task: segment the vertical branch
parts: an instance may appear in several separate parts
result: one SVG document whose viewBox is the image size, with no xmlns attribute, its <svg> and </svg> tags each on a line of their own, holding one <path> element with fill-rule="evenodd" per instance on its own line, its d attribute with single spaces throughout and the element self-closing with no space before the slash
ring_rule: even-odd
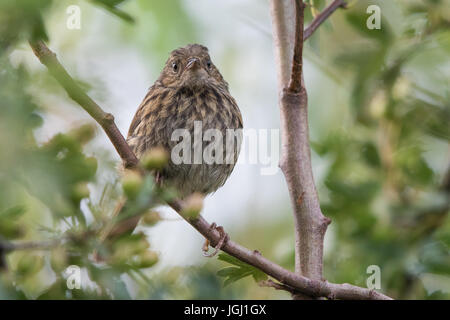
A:
<svg viewBox="0 0 450 320">
<path fill-rule="evenodd" d="M 293 209 L 295 228 L 295 268 L 297 273 L 314 280 L 322 280 L 323 252 L 323 239 L 330 220 L 322 215 L 312 172 L 308 127 L 307 106 L 307 94 L 303 79 L 303 67 L 302 63 L 304 24 L 304 3 L 300 0 L 271 0 L 271 11 L 275 51 L 279 80 L 279 101 L 281 120 L 282 149 L 280 167 L 286 179 Z M 295 12 L 294 17 L 288 12 Z M 293 59 L 291 63 L 285 59 Z"/>
<path fill-rule="evenodd" d="M 290 92 L 295 93 L 299 93 L 302 88 L 303 62 L 303 57 L 304 27 L 304 12 L 305 4 L 300 0 L 295 0 L 295 28 L 294 51 L 292 61 L 292 68 L 288 90 Z"/>
<path fill-rule="evenodd" d="M 271 18 L 273 33 L 273 39 L 275 51 L 274 52 L 278 83 L 278 92 L 281 92 L 289 83 L 291 72 L 294 47 L 295 19 L 295 14 L 296 14 L 294 1 L 284 0 L 271 0 L 270 4 L 271 6 Z"/>
</svg>

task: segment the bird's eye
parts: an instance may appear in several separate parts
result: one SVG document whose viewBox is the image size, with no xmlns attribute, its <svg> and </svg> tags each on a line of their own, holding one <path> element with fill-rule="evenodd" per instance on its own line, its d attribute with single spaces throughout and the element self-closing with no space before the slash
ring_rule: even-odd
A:
<svg viewBox="0 0 450 320">
<path fill-rule="evenodd" d="M 211 61 L 207 61 L 207 65 L 208 69 L 210 69 L 212 65 Z"/>
<path fill-rule="evenodd" d="M 172 65 L 173 71 L 177 72 L 178 68 L 178 64 L 174 62 L 173 64 L 172 62 Z"/>
</svg>

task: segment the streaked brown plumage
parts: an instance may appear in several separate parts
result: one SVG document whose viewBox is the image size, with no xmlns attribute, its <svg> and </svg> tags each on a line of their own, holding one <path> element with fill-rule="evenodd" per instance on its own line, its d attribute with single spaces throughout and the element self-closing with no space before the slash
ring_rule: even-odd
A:
<svg viewBox="0 0 450 320">
<path fill-rule="evenodd" d="M 202 121 L 202 130 L 217 129 L 223 134 L 224 145 L 223 149 L 225 158 L 225 138 L 227 129 L 242 129 L 242 119 L 238 106 L 228 90 L 228 85 L 216 67 L 212 64 L 206 47 L 197 44 L 193 44 L 173 51 L 155 84 L 151 87 L 138 109 L 130 126 L 127 141 L 139 159 L 148 150 L 155 147 L 162 147 L 170 153 L 178 141 L 171 141 L 172 132 L 176 129 L 187 129 L 194 138 L 194 121 Z M 208 164 L 203 161 L 201 164 L 175 164 L 171 159 L 166 169 L 160 173 L 165 182 L 175 187 L 179 192 L 181 196 L 186 196 L 194 192 L 200 192 L 206 194 L 213 192 L 223 185 L 233 169 L 240 149 L 240 139 L 237 139 L 233 164 Z M 210 143 L 203 142 L 203 149 Z"/>
</svg>

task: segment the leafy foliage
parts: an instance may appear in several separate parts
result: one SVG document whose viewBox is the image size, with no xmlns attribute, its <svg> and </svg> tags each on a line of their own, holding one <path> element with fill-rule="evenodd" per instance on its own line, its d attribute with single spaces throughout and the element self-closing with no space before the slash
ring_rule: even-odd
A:
<svg viewBox="0 0 450 320">
<path fill-rule="evenodd" d="M 131 297 L 120 275 L 150 268 L 158 262 L 158 254 L 152 250 L 146 236 L 141 232 L 136 233 L 126 232 L 119 237 L 106 237 L 109 233 L 129 219 L 138 218 L 156 203 L 153 194 L 160 195 L 163 191 L 157 189 L 151 176 L 141 179 L 130 188 L 130 182 L 125 174 L 122 184 L 105 185 L 101 198 L 91 195 L 91 187 L 97 183 L 97 159 L 87 155 L 84 148 L 96 135 L 96 129 L 89 123 L 67 131 L 58 133 L 44 143 L 39 143 L 35 137 L 36 131 L 42 124 L 48 110 L 35 103 L 27 90 L 31 81 L 29 73 L 22 66 L 16 67 L 11 65 L 9 58 L 10 49 L 27 39 L 46 39 L 41 16 L 52 1 L 22 1 L 2 1 L 0 13 L 10 12 L 8 29 L 0 29 L 2 39 L 0 86 L 0 182 L 0 241 L 16 240 L 31 241 L 39 246 L 39 240 L 50 239 L 59 244 L 47 251 L 14 251 L 6 256 L 6 264 L 0 278 L 0 298 L 35 298 L 39 299 L 84 298 L 116 298 L 127 299 Z M 68 290 L 65 271 L 69 265 L 76 265 L 88 274 L 83 283 L 84 289 L 79 291 Z M 49 273 L 54 275 L 53 283 L 39 280 Z M 127 199 L 125 207 L 116 215 L 123 199 Z M 104 5 L 117 6 L 117 2 Z"/>
<path fill-rule="evenodd" d="M 449 88 L 441 88 L 442 74 L 437 71 L 441 65 L 437 57 L 448 52 L 448 45 L 441 41 L 442 33 L 448 38 L 448 21 L 442 14 L 446 1 L 412 1 L 404 5 L 390 3 L 380 4 L 382 15 L 382 26 L 380 30 L 364 28 L 368 1 L 360 1 L 345 12 L 346 23 L 350 27 L 349 34 L 352 40 L 341 42 L 342 49 L 329 57 L 341 74 L 351 75 L 354 80 L 349 82 L 353 121 L 348 121 L 345 128 L 334 129 L 313 143 L 314 150 L 322 157 L 331 158 L 331 164 L 325 177 L 321 204 L 325 214 L 332 218 L 336 234 L 335 248 L 326 258 L 326 277 L 332 281 L 343 282 L 354 281 L 358 274 L 365 274 L 364 266 L 375 264 L 381 266 L 383 281 L 382 289 L 399 298 L 408 298 L 415 295 L 427 297 L 424 277 L 450 274 L 444 266 L 448 264 L 449 242 L 443 240 L 442 235 L 448 235 L 449 190 L 444 178 L 448 171 L 448 156 L 440 170 L 431 166 L 432 161 L 427 153 L 433 143 L 445 148 L 449 140 Z M 421 68 L 422 61 L 430 62 L 437 58 L 428 71 Z M 434 292 L 433 298 L 448 298 L 448 294 Z M 396 14 L 397 20 L 386 17 L 392 12 Z M 359 285 L 365 286 L 365 278 L 360 276 Z M 409 23 L 398 24 L 406 15 Z M 351 259 L 344 259 L 346 252 Z"/>
</svg>

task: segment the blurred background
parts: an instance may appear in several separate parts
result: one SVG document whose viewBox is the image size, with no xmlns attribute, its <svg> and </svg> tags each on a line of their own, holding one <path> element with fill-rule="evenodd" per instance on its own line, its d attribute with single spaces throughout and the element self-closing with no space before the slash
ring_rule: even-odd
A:
<svg viewBox="0 0 450 320">
<path fill-rule="evenodd" d="M 73 102 L 32 53 L 27 39 L 44 38 L 65 68 L 104 110 L 113 114 L 122 133 L 126 134 L 136 109 L 155 80 L 172 50 L 190 43 L 199 43 L 208 47 L 213 61 L 229 84 L 231 93 L 242 110 L 245 129 L 279 129 L 276 71 L 274 61 L 269 0 L 231 0 L 224 2 L 208 0 L 175 0 L 161 1 L 129 0 L 63 1 L 0 0 L 0 235 L 3 240 L 47 240 L 71 234 L 70 245 L 45 251 L 17 251 L 6 256 L 7 269 L 0 272 L 0 299 L 132 298 L 142 299 L 290 299 L 289 294 L 260 286 L 250 276 L 224 286 L 223 268 L 230 268 L 229 262 L 202 257 L 203 237 L 167 207 L 157 207 L 157 219 L 138 228 L 135 238 L 126 240 L 112 249 L 113 263 L 101 267 L 88 259 L 96 240 L 86 235 L 105 226 L 119 196 L 123 193 L 117 168 L 120 160 L 106 135 L 80 107 Z M 395 298 L 408 299 L 450 299 L 449 143 L 450 133 L 450 4 L 448 0 L 349 1 L 348 9 L 336 11 L 307 42 L 305 52 L 305 80 L 309 98 L 309 115 L 313 168 L 323 213 L 332 219 L 325 241 L 324 276 L 329 282 L 348 283 L 366 287 L 369 265 L 378 265 L 381 271 L 381 291 Z M 260 170 L 268 165 L 256 164 L 238 164 L 224 187 L 207 197 L 202 214 L 208 221 L 223 225 L 233 240 L 266 256 L 290 270 L 294 269 L 294 244 L 293 221 L 287 189 L 281 170 L 273 175 L 262 175 Z M 65 269 L 72 264 L 82 267 L 82 289 L 67 290 Z M 381 7 L 381 29 L 370 30 L 366 27 L 367 7 L 372 4 Z M 308 22 L 331 1 L 307 0 L 306 18 Z M 143 241 L 146 253 L 121 257 L 132 241 Z M 73 18 L 72 4 L 80 9 L 80 29 L 68 28 L 68 19 Z M 139 193 L 150 192 L 144 184 Z"/>
</svg>

